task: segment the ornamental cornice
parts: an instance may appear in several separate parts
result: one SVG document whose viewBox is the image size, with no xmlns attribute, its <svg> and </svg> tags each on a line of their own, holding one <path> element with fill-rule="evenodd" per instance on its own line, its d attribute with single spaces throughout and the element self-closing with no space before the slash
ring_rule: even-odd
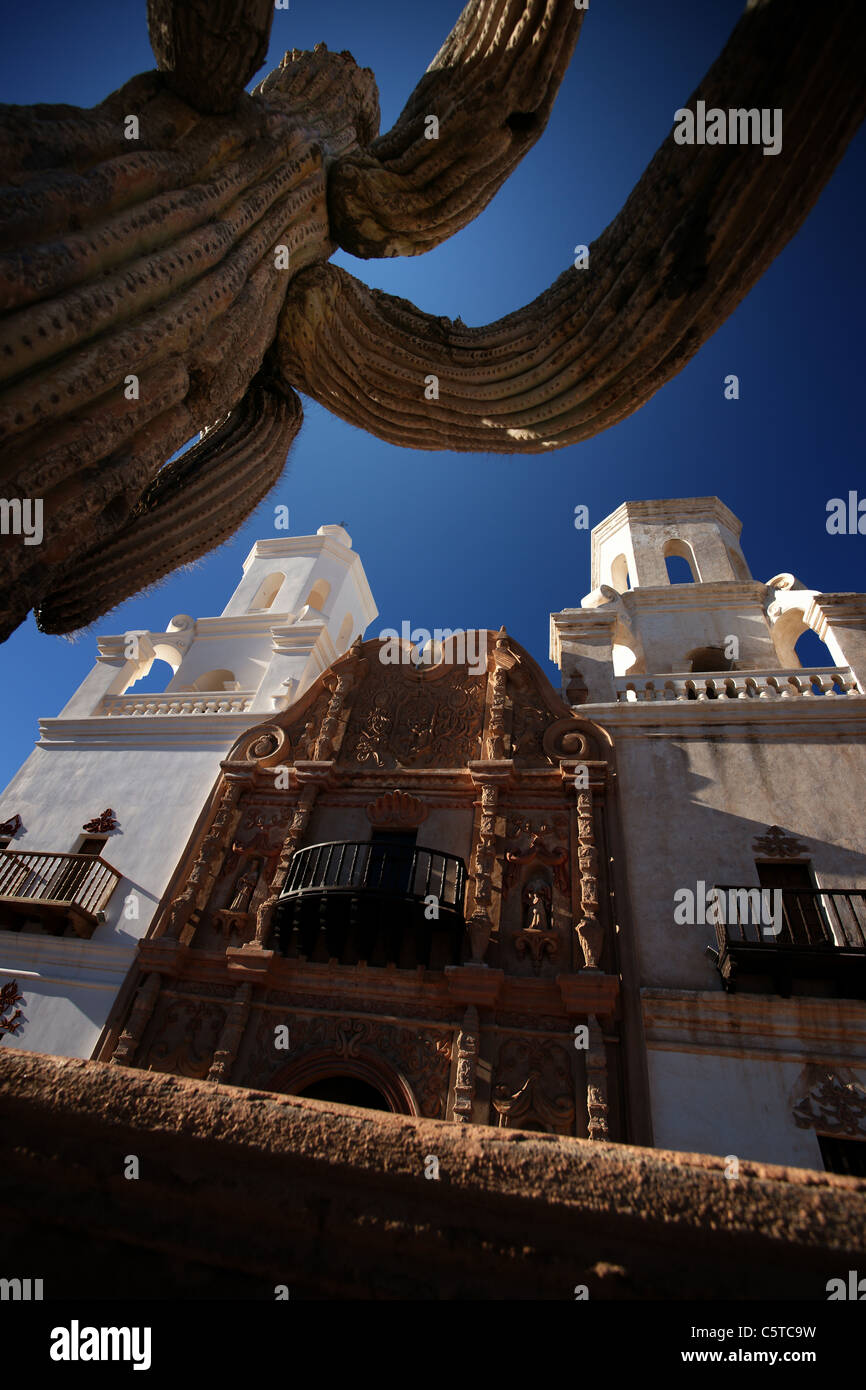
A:
<svg viewBox="0 0 866 1390">
<path fill-rule="evenodd" d="M 866 628 L 866 593 L 816 593 L 809 604 L 804 610 L 803 621 L 816 632 L 821 640 L 825 640 L 828 629 L 838 625 L 846 627 Z"/>
<path fill-rule="evenodd" d="M 760 581 L 712 581 L 690 584 L 671 584 L 667 586 L 637 587 L 627 591 L 620 596 L 626 611 L 651 609 L 666 610 L 718 611 L 730 608 L 740 609 L 744 602 L 756 603 L 763 607 L 773 599 L 775 593 Z"/>
<path fill-rule="evenodd" d="M 221 751 L 226 751 L 251 724 L 251 715 L 248 711 L 221 714 L 165 715 L 109 717 L 95 716 L 77 719 L 50 718 L 40 719 L 37 746 L 83 746 L 113 748 L 135 748 L 152 746 L 176 746 L 180 749 L 212 748 Z"/>
<path fill-rule="evenodd" d="M 0 977 L 15 976 L 22 985 L 26 999 L 26 981 L 30 979 L 45 982 L 72 983 L 81 988 L 118 988 L 118 977 L 124 977 L 135 955 L 138 942 L 134 940 L 125 945 L 101 942 L 93 938 L 86 940 L 76 937 L 47 937 L 41 933 L 22 933 L 3 933 L 3 961 L 0 967 Z"/>
<path fill-rule="evenodd" d="M 684 520 L 695 522 L 705 521 L 722 525 L 738 538 L 743 524 L 717 496 L 633 501 L 624 502 L 592 530 L 591 537 L 595 548 L 628 523 L 651 523 L 676 527 L 677 523 Z"/>
<path fill-rule="evenodd" d="M 201 618 L 196 623 L 195 641 L 214 639 L 224 640 L 228 638 L 248 638 L 252 636 L 270 637 L 272 630 L 282 624 L 288 624 L 292 616 L 289 612 L 275 613 L 269 610 L 263 613 L 239 614 Z"/>
<path fill-rule="evenodd" d="M 627 701 L 581 705 L 581 714 L 602 724 L 616 739 L 656 737 L 685 737 L 700 739 L 708 735 L 740 739 L 748 728 L 761 728 L 761 739 L 783 738 L 822 739 L 829 735 L 856 737 L 866 731 L 866 699 L 854 696 L 765 701 Z"/>
<path fill-rule="evenodd" d="M 803 997 L 784 998 L 755 994 L 728 994 L 722 990 L 704 991 L 643 988 L 641 998 L 647 1044 L 651 1049 L 718 1053 L 766 1059 L 825 1061 L 842 1066 L 866 1065 L 866 1001 Z"/>
</svg>

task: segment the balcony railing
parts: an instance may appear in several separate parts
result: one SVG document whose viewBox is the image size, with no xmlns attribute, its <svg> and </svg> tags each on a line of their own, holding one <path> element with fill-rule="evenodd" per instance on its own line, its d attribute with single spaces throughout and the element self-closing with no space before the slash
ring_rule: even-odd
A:
<svg viewBox="0 0 866 1390">
<path fill-rule="evenodd" d="M 53 918 L 61 933 L 70 922 L 79 935 L 89 937 L 122 875 L 101 857 L 90 855 L 7 850 L 0 851 L 0 903 L 5 918 L 27 916 Z"/>
<path fill-rule="evenodd" d="M 172 695 L 125 694 L 104 697 L 99 713 L 105 716 L 143 717 L 181 715 L 246 713 L 255 697 L 256 691 L 202 693 L 182 692 Z"/>
<path fill-rule="evenodd" d="M 305 847 L 294 854 L 276 913 L 281 952 L 321 960 L 335 959 L 349 965 L 363 961 L 373 965 L 396 964 L 406 968 L 459 963 L 464 930 L 465 864 L 458 857 L 416 845 L 378 842 L 334 842 Z"/>
<path fill-rule="evenodd" d="M 762 889 L 726 886 L 716 888 L 723 896 L 723 921 L 717 921 L 718 966 L 727 989 L 733 989 L 739 976 L 771 975 L 780 994 L 788 995 L 794 992 L 816 992 L 808 986 L 821 982 L 824 990 L 831 988 L 841 997 L 866 998 L 866 890 L 858 888 L 830 889 Z"/>
<path fill-rule="evenodd" d="M 674 673 L 619 677 L 614 681 L 618 702 L 649 701 L 727 700 L 776 699 L 838 697 L 863 697 L 851 669 L 847 667 L 801 668 L 766 672 L 732 671 L 713 673 Z"/>
</svg>

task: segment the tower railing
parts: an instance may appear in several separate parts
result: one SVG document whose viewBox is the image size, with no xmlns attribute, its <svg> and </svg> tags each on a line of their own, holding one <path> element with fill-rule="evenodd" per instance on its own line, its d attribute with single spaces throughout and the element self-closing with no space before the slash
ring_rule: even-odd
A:
<svg viewBox="0 0 866 1390">
<path fill-rule="evenodd" d="M 229 692 L 179 692 L 175 694 L 126 694 L 104 697 L 99 713 L 111 717 L 140 717 L 182 715 L 247 713 L 257 691 L 233 691 Z"/>
<path fill-rule="evenodd" d="M 771 671 L 744 670 L 717 672 L 660 673 L 617 677 L 614 681 L 617 702 L 657 701 L 781 699 L 802 699 L 832 697 L 863 697 L 853 673 L 849 667 L 790 668 Z"/>
</svg>

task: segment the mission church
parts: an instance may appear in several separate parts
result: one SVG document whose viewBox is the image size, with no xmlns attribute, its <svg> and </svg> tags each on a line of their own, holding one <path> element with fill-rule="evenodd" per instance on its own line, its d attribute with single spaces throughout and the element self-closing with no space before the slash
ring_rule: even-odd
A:
<svg viewBox="0 0 866 1390">
<path fill-rule="evenodd" d="M 220 616 L 175 616 L 164 630 L 99 637 L 94 668 L 57 717 L 41 719 L 38 742 L 0 802 L 0 982 L 17 982 L 22 1020 L 4 1046 L 462 1124 L 512 1128 L 859 1174 L 866 1172 L 866 857 L 861 815 L 866 777 L 866 594 L 826 594 L 789 573 L 754 580 L 740 544 L 740 523 L 717 497 L 625 502 L 593 530 L 590 593 L 550 617 L 550 655 L 562 674 L 560 692 L 504 627 L 476 635 L 477 662 L 455 634 L 422 661 L 381 659 L 385 640 L 363 636 L 378 613 L 360 559 L 342 526 L 323 525 L 315 536 L 259 540 Z M 809 628 L 826 644 L 827 664 L 803 667 L 794 648 Z M 679 903 L 715 891 L 734 907 L 722 914 L 678 912 Z M 135 689 L 157 659 L 174 672 L 160 694 Z M 764 893 L 778 906 L 771 929 L 747 907 Z M 671 582 L 677 562 L 688 582 Z"/>
</svg>

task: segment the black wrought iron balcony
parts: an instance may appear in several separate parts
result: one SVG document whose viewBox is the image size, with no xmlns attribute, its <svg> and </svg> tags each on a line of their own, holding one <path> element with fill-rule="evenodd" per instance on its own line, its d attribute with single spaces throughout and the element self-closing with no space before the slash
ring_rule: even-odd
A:
<svg viewBox="0 0 866 1390">
<path fill-rule="evenodd" d="M 397 965 L 403 968 L 426 967 L 441 968 L 448 963 L 459 963 L 464 931 L 465 864 L 458 857 L 403 842 L 328 842 L 303 848 L 294 854 L 285 886 L 274 914 L 281 953 L 319 961 L 336 959 L 345 964 Z"/>
<path fill-rule="evenodd" d="M 63 934 L 70 925 L 80 937 L 90 937 L 122 875 L 100 856 L 76 854 L 5 850 L 0 851 L 0 925 L 10 930 L 26 930 L 29 923 L 52 934 Z"/>
<path fill-rule="evenodd" d="M 858 888 L 830 889 L 762 889 L 728 885 L 716 888 L 722 896 L 721 920 L 717 921 L 718 965 L 726 989 L 732 990 L 747 977 L 770 977 L 776 992 L 786 997 L 794 993 L 827 993 L 850 998 L 866 998 L 866 890 Z"/>
</svg>

